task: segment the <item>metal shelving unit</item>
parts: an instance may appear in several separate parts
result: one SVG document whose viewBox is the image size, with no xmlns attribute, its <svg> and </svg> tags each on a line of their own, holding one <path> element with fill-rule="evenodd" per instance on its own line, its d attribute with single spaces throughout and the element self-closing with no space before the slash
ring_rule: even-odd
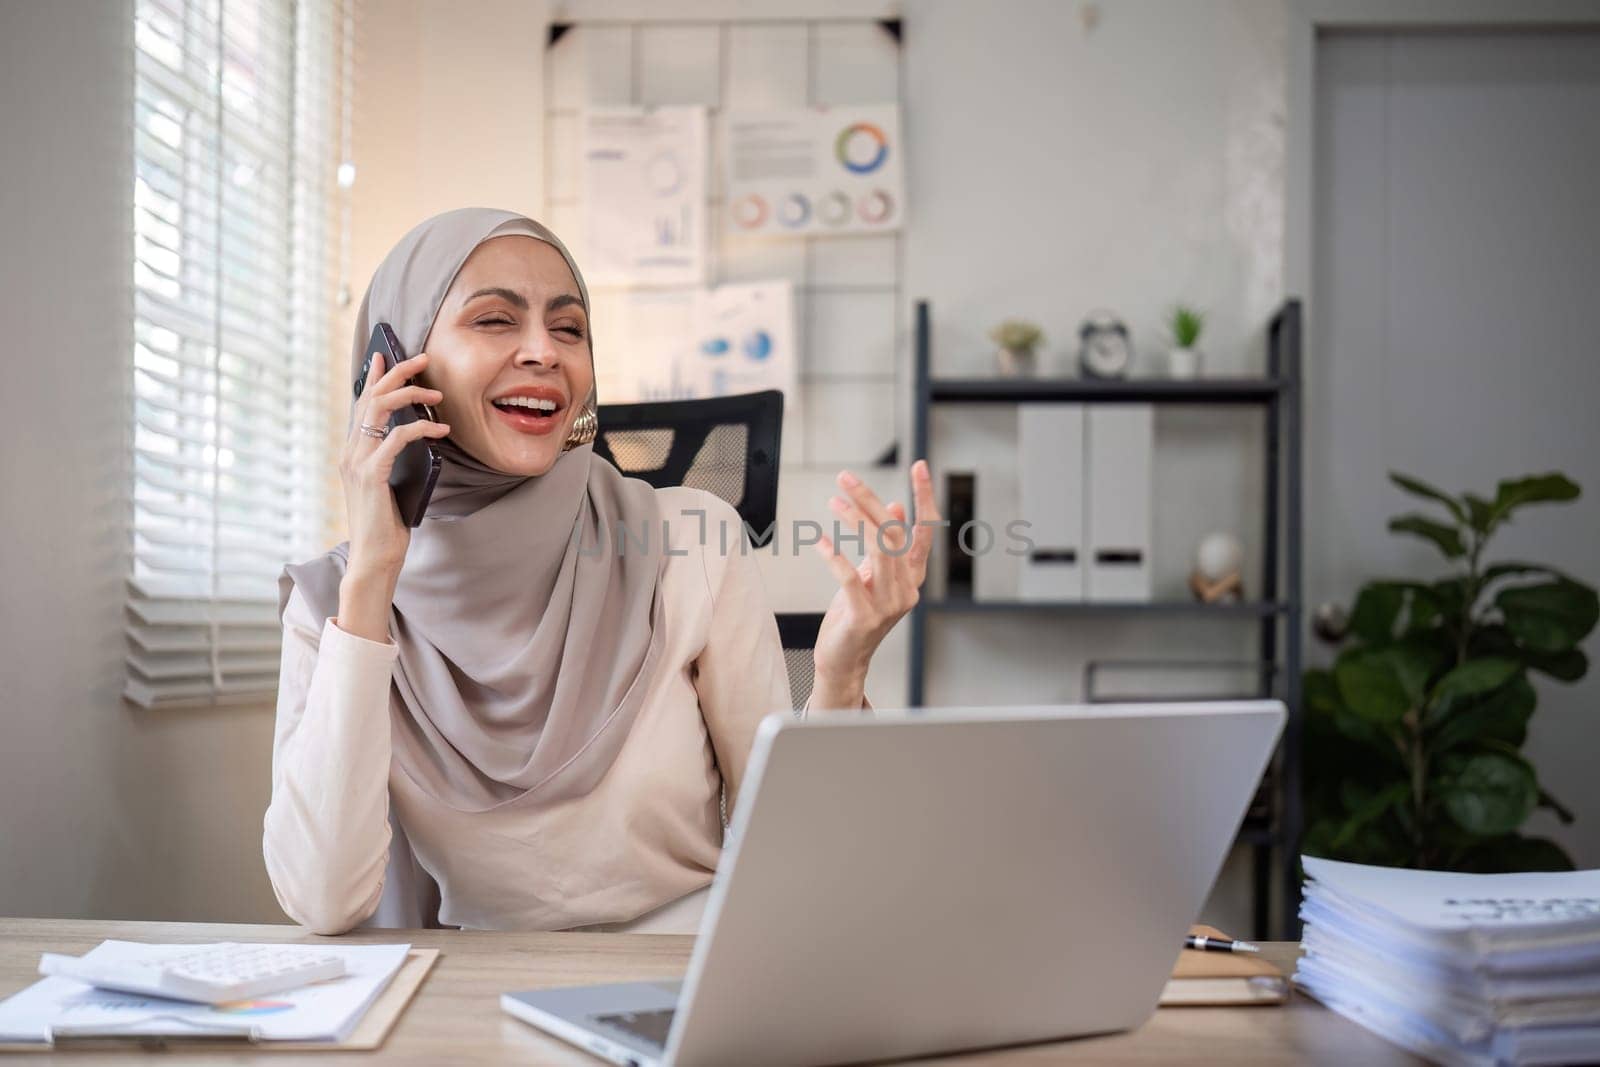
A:
<svg viewBox="0 0 1600 1067">
<path fill-rule="evenodd" d="M 1161 379 L 1139 380 L 933 378 L 931 372 L 931 334 L 927 301 L 917 303 L 914 328 L 913 456 L 929 457 L 930 414 L 933 404 L 1102 403 L 1258 406 L 1265 410 L 1263 558 L 1260 601 L 1214 605 L 1185 601 L 1119 602 L 923 599 L 911 616 L 909 701 L 914 707 L 924 704 L 927 628 L 933 616 L 1017 614 L 1090 619 L 1116 616 L 1202 618 L 1257 624 L 1262 681 L 1258 694 L 1283 699 L 1289 715 L 1272 771 L 1270 816 L 1245 822 L 1237 841 L 1253 849 L 1256 937 L 1266 936 L 1274 879 L 1281 893 L 1278 936 L 1297 939 L 1299 890 L 1298 848 L 1301 832 L 1300 766 L 1302 635 L 1302 317 L 1300 301 L 1291 299 L 1280 308 L 1269 326 L 1267 376 L 1260 378 Z"/>
</svg>

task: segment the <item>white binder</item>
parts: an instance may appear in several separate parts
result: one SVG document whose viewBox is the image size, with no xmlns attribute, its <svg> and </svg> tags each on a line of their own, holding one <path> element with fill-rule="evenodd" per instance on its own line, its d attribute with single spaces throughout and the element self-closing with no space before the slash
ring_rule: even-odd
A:
<svg viewBox="0 0 1600 1067">
<path fill-rule="evenodd" d="M 1025 600 L 1081 600 L 1085 593 L 1085 536 L 1084 493 L 1085 407 L 1080 404 L 1018 404 L 1019 478 L 1019 517 L 1032 524 L 1026 531 L 1034 546 L 1020 561 L 1019 598 Z"/>
<path fill-rule="evenodd" d="M 1094 601 L 1146 601 L 1152 596 L 1153 407 L 1148 404 L 1109 404 L 1092 406 L 1085 412 L 1086 505 L 1087 517 L 1085 598 Z"/>
</svg>

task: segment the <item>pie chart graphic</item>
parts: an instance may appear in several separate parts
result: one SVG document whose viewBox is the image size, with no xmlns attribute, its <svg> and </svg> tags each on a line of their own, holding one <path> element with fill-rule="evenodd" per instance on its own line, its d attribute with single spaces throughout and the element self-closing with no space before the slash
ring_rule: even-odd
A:
<svg viewBox="0 0 1600 1067">
<path fill-rule="evenodd" d="M 655 195 L 663 197 L 674 195 L 683 187 L 684 181 L 683 169 L 675 155 L 670 152 L 660 152 L 647 163 L 646 174 L 649 185 Z"/>
<path fill-rule="evenodd" d="M 751 229 L 758 227 L 767 220 L 769 211 L 766 201 L 758 194 L 748 194 L 734 202 L 732 209 L 735 223 L 742 228 Z"/>
<path fill-rule="evenodd" d="M 818 219 L 827 226 L 839 226 L 847 222 L 851 214 L 851 201 L 842 191 L 834 190 L 820 201 L 818 207 Z"/>
<path fill-rule="evenodd" d="M 745 338 L 743 346 L 745 357 L 755 361 L 763 361 L 771 355 L 773 348 L 772 338 L 768 331 L 757 329 Z"/>
<path fill-rule="evenodd" d="M 873 224 L 881 223 L 889 218 L 893 211 L 894 201 L 887 191 L 880 189 L 875 189 L 860 199 L 858 206 L 858 213 L 862 221 Z"/>
<path fill-rule="evenodd" d="M 870 174 L 882 166 L 888 156 L 887 138 L 879 127 L 869 123 L 858 122 L 844 128 L 836 138 L 835 153 L 839 163 L 852 173 L 860 175 Z"/>
<path fill-rule="evenodd" d="M 777 216 L 780 223 L 789 228 L 796 228 L 804 225 L 810 218 L 812 211 L 809 200 L 803 195 L 798 193 L 793 193 L 784 199 L 778 209 Z"/>
</svg>

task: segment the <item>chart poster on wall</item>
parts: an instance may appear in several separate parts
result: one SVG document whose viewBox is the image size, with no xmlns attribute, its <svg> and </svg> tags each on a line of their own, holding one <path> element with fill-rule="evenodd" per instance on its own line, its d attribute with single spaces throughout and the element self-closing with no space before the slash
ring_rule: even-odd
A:
<svg viewBox="0 0 1600 1067">
<path fill-rule="evenodd" d="M 708 132 L 706 111 L 703 107 L 597 108 L 584 112 L 581 130 L 581 184 L 587 248 L 583 264 L 587 280 L 594 285 L 697 285 L 706 281 L 707 249 L 706 226 Z"/>
<path fill-rule="evenodd" d="M 596 383 L 606 403 L 700 398 L 778 389 L 785 395 L 784 451 L 800 456 L 799 373 L 792 284 L 784 280 L 678 291 L 629 291 L 604 302 L 595 329 L 607 338 L 605 366 Z"/>
<path fill-rule="evenodd" d="M 905 210 L 903 158 L 899 105 L 886 104 L 763 111 L 732 111 L 726 116 L 724 170 L 729 231 L 746 235 L 805 236 L 895 231 L 901 228 Z"/>
</svg>

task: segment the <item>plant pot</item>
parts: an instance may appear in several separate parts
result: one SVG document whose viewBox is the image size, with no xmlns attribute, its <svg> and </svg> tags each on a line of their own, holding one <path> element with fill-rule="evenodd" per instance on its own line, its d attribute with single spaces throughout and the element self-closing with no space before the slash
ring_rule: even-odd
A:
<svg viewBox="0 0 1600 1067">
<path fill-rule="evenodd" d="M 996 351 L 997 371 L 1001 377 L 1032 377 L 1035 370 L 1035 354 L 1032 348 L 1002 348 Z"/>
<path fill-rule="evenodd" d="M 1172 348 L 1169 353 L 1168 373 L 1171 379 L 1192 379 L 1200 376 L 1202 357 L 1202 353 L 1196 348 Z"/>
</svg>

